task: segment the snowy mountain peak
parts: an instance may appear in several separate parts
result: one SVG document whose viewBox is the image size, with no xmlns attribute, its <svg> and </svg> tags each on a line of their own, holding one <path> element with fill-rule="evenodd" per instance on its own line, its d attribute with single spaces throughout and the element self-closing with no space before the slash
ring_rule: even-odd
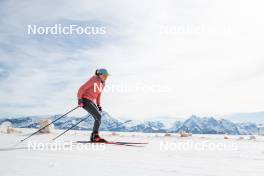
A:
<svg viewBox="0 0 264 176">
<path fill-rule="evenodd" d="M 211 117 L 203 117 L 203 118 L 193 115 L 189 118 L 184 121 L 176 121 L 171 124 L 170 127 L 164 125 L 164 123 L 160 121 L 135 121 L 137 120 L 123 121 L 111 117 L 107 112 L 103 112 L 103 115 L 100 130 L 105 131 L 113 131 L 136 132 L 153 132 L 151 133 L 160 132 L 179 132 L 183 131 L 190 132 L 196 134 L 252 134 L 257 133 L 258 128 L 256 124 L 250 123 L 239 123 L 237 124 L 225 119 L 216 120 L 215 118 Z M 5 119 L 0 119 L 0 124 L 6 122 L 10 122 L 14 127 L 29 128 L 39 128 L 38 120 L 43 118 L 33 117 L 28 117 Z M 69 116 L 58 121 L 54 123 L 55 128 L 60 129 L 66 129 L 70 127 L 75 124 L 83 118 L 77 117 L 71 117 Z M 93 126 L 94 120 L 93 118 L 88 118 L 73 129 L 78 130 L 91 130 Z M 48 116 L 49 119 L 53 120 L 59 117 L 59 114 L 54 116 Z"/>
</svg>

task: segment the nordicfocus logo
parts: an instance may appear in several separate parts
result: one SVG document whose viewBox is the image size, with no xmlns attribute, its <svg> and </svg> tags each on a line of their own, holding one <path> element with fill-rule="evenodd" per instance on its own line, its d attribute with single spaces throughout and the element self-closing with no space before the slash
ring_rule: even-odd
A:
<svg viewBox="0 0 264 176">
<path fill-rule="evenodd" d="M 203 141 L 175 141 L 177 142 L 160 141 L 160 148 L 158 148 L 162 151 L 234 151 L 238 150 L 238 148 L 237 143 L 229 142 L 221 142 Z"/>
<path fill-rule="evenodd" d="M 125 93 L 139 92 L 152 93 L 165 93 L 172 92 L 173 90 L 172 88 L 167 85 L 159 84 L 147 84 L 142 82 L 138 82 L 131 85 L 131 84 L 124 83 L 107 85 L 104 87 L 104 91 L 114 93 L 112 92 Z M 93 91 L 96 92 L 101 92 L 103 91 L 103 87 L 102 84 L 98 85 L 97 83 L 94 83 L 93 87 Z"/>
<path fill-rule="evenodd" d="M 34 142 L 28 142 L 26 147 L 29 151 L 32 150 L 36 150 L 45 151 L 49 150 L 54 151 L 79 150 L 97 151 L 103 151 L 106 149 L 105 144 L 101 143 L 95 144 L 85 145 L 81 143 L 63 142 L 56 142 L 58 141 L 52 142 L 48 142 L 44 143 L 40 142 L 36 142 L 32 141 Z"/>
<path fill-rule="evenodd" d="M 88 26 L 72 25 L 64 26 L 61 24 L 56 24 L 53 26 L 46 26 L 28 25 L 27 27 L 27 31 L 28 35 L 102 35 L 106 34 L 106 27 L 102 26 Z"/>
</svg>

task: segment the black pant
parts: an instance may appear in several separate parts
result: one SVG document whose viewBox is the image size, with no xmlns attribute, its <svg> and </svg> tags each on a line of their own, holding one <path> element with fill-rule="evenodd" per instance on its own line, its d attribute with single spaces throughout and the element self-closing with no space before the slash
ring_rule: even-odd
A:
<svg viewBox="0 0 264 176">
<path fill-rule="evenodd" d="M 83 108 L 89 113 L 92 115 L 95 121 L 94 120 L 93 133 L 98 133 L 99 128 L 101 123 L 101 115 L 99 111 L 99 110 L 95 104 L 95 103 L 88 99 L 83 98 L 85 99 L 83 99 L 84 104 Z"/>
</svg>

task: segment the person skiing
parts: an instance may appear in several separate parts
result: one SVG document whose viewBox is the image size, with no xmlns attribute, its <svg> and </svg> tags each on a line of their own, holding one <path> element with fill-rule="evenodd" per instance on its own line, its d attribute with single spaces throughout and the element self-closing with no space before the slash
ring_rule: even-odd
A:
<svg viewBox="0 0 264 176">
<path fill-rule="evenodd" d="M 86 111 L 92 115 L 95 121 L 94 122 L 93 130 L 90 139 L 93 142 L 107 142 L 107 141 L 99 136 L 99 129 L 101 122 L 101 115 L 102 109 L 100 100 L 102 91 L 105 86 L 105 82 L 107 79 L 109 75 L 107 69 L 101 68 L 102 69 L 98 69 L 95 71 L 95 75 L 90 78 L 87 82 L 80 87 L 77 94 L 78 100 L 78 104 L 79 106 L 84 108 Z"/>
</svg>

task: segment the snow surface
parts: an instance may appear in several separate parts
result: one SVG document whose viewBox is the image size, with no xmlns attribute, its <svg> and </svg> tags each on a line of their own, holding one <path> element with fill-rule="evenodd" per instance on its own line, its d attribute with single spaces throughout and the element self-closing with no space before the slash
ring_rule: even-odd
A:
<svg viewBox="0 0 264 176">
<path fill-rule="evenodd" d="M 182 176 L 223 176 L 232 175 L 247 176 L 251 175 L 258 176 L 262 176 L 264 172 L 264 136 L 256 136 L 257 140 L 249 140 L 249 136 L 225 136 L 229 138 L 224 140 L 224 135 L 196 135 L 186 138 L 180 138 L 178 134 L 172 134 L 166 137 L 161 133 L 157 134 L 147 133 L 127 133 L 121 132 L 115 133 L 105 132 L 100 134 L 108 140 L 139 142 L 150 142 L 144 147 L 133 147 L 113 145 L 102 145 L 100 149 L 96 143 L 97 150 L 92 150 L 93 144 L 84 144 L 89 148 L 85 150 L 78 150 L 75 148 L 71 150 L 53 150 L 50 148 L 43 150 L 35 150 L 27 148 L 28 143 L 26 142 L 19 145 L 13 150 L 0 150 L 0 176 L 49 176 L 53 175 L 60 176 L 71 176 L 75 175 L 86 176 L 93 175 L 104 176 L 113 175 L 117 176 L 122 175 L 159 176 L 163 175 Z M 0 149 L 8 148 L 35 130 L 29 129 L 22 129 L 23 134 L 8 134 L 0 133 Z M 58 142 L 65 143 L 89 139 L 89 133 L 84 131 L 71 131 L 60 138 Z M 229 146 L 229 148 L 221 149 L 210 149 L 205 147 L 205 149 L 182 148 L 178 149 L 174 144 L 210 144 L 210 145 L 223 144 Z M 27 142 L 48 142 L 62 131 L 57 129 L 53 134 L 46 134 L 36 135 Z"/>
</svg>

